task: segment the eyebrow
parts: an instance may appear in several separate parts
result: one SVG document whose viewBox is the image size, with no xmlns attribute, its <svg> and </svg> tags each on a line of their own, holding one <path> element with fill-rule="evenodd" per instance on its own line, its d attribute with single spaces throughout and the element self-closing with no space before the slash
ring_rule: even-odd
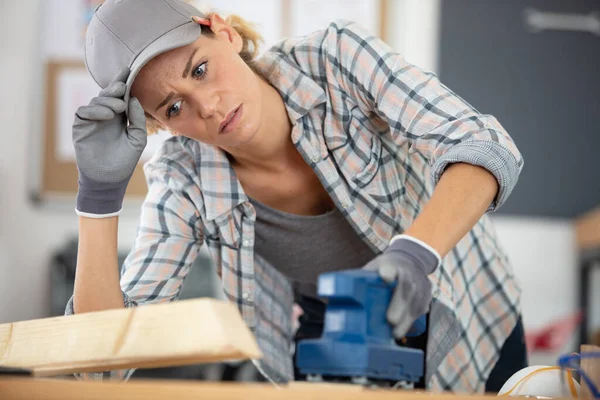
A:
<svg viewBox="0 0 600 400">
<path fill-rule="evenodd" d="M 155 110 L 156 111 L 157 111 L 164 106 L 173 98 L 175 94 L 172 92 L 170 92 L 166 98 L 159 104 Z"/>
<path fill-rule="evenodd" d="M 197 48 L 193 50 L 193 51 L 190 55 L 190 56 L 186 64 L 186 66 L 183 72 L 182 77 L 182 78 L 186 78 L 190 71 L 193 58 L 196 53 L 198 49 Z"/>
<path fill-rule="evenodd" d="M 192 52 L 189 57 L 184 70 L 182 74 L 182 78 L 186 78 L 188 76 L 191 69 L 192 62 L 195 55 L 198 49 L 197 48 L 192 51 Z M 173 98 L 175 94 L 171 91 L 166 98 L 159 104 L 155 110 L 156 111 L 157 111 L 164 106 Z"/>
</svg>

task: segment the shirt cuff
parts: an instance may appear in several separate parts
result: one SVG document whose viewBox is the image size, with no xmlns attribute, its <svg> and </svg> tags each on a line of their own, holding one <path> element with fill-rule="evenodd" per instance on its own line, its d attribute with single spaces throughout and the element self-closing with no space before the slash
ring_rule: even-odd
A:
<svg viewBox="0 0 600 400">
<path fill-rule="evenodd" d="M 492 141 L 476 141 L 475 140 L 460 143 L 454 146 L 437 159 L 432 169 L 432 177 L 436 185 L 449 164 L 458 163 L 465 163 L 482 167 L 494 175 L 498 183 L 499 188 L 497 196 L 488 208 L 486 212 L 495 211 L 506 201 L 516 184 L 522 167 L 514 156 L 507 148 L 496 142 Z"/>
<path fill-rule="evenodd" d="M 138 306 L 138 302 L 130 298 L 127 294 L 123 293 L 122 294 L 125 307 L 126 308 L 134 307 Z M 65 316 L 69 315 L 73 315 L 75 314 L 74 309 L 73 296 L 71 296 L 71 297 L 68 301 L 65 310 Z"/>
</svg>

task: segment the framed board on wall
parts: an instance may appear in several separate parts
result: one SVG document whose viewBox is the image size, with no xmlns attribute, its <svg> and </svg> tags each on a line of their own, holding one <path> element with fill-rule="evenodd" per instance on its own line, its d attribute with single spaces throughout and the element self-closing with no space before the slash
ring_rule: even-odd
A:
<svg viewBox="0 0 600 400">
<path fill-rule="evenodd" d="M 29 197 L 36 204 L 50 204 L 60 208 L 64 205 L 70 207 L 73 203 L 78 187 L 77 181 L 78 175 L 72 139 L 72 126 L 77 108 L 88 103 L 101 89 L 88 74 L 84 62 L 84 42 L 86 28 L 95 10 L 104 0 L 48 0 L 41 4 L 43 17 L 40 21 L 39 82 L 43 96 L 35 95 L 31 103 L 32 115 L 40 115 L 32 122 L 33 130 L 30 169 Z M 129 184 L 126 194 L 125 204 L 131 202 L 138 204 L 148 191 L 142 167 L 165 139 L 171 136 L 168 132 L 160 132 L 149 137 L 147 146 Z"/>
<path fill-rule="evenodd" d="M 46 64 L 46 103 L 44 127 L 43 163 L 39 198 L 58 195 L 63 196 L 74 195 L 77 191 L 77 169 L 74 150 L 71 137 L 73 120 L 76 111 L 79 106 L 86 104 L 96 95 L 100 89 L 89 75 L 83 62 L 73 61 L 51 61 Z M 142 169 L 142 164 L 149 159 L 164 140 L 171 135 L 166 132 L 162 132 L 148 137 L 148 144 L 129 184 L 126 194 L 130 197 L 137 197 L 142 198 L 146 193 L 146 184 Z"/>
</svg>

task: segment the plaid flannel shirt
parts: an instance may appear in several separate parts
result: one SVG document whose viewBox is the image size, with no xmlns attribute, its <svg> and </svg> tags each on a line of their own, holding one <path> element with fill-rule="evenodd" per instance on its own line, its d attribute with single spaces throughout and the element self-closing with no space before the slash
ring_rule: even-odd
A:
<svg viewBox="0 0 600 400">
<path fill-rule="evenodd" d="M 257 63 L 260 71 L 282 95 L 292 126 L 291 139 L 359 236 L 378 253 L 384 251 L 392 237 L 407 230 L 426 203 L 446 166 L 454 162 L 468 163 L 484 167 L 498 179 L 499 193 L 488 211 L 496 209 L 506 200 L 517 181 L 524 162 L 513 141 L 493 116 L 481 114 L 440 82 L 434 74 L 421 71 L 356 23 L 338 20 L 311 35 L 284 40 L 264 54 Z M 126 307 L 176 300 L 182 284 L 202 244 L 206 244 L 221 277 L 225 296 L 239 307 L 241 315 L 254 334 L 265 357 L 254 363 L 273 383 L 293 380 L 292 288 L 286 278 L 254 252 L 254 227 L 256 214 L 223 151 L 184 137 L 170 138 L 145 167 L 149 190 L 142 208 L 141 223 L 135 244 L 123 267 L 121 286 Z M 442 265 L 430 277 L 434 290 L 426 356 L 426 386 L 431 390 L 451 390 L 457 392 L 482 392 L 505 339 L 511 333 L 519 315 L 520 288 L 487 216 L 483 217 L 443 260 Z M 94 378 L 128 378 L 132 370 L 83 375 Z M 67 314 L 73 313 L 72 300 L 67 306 Z"/>
</svg>

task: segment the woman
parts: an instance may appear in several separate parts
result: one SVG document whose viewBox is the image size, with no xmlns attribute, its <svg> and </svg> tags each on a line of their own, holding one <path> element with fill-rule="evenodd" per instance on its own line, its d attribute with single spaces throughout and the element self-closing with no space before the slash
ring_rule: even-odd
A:
<svg viewBox="0 0 600 400">
<path fill-rule="evenodd" d="M 512 140 L 493 116 L 480 114 L 430 75 L 419 70 L 356 24 L 340 20 L 309 36 L 285 40 L 255 60 L 258 35 L 241 19 L 224 20 L 217 14 L 204 15 L 181 0 L 109 0 L 96 11 L 87 33 L 86 66 L 102 89 L 98 97 L 77 111 L 73 131 L 79 174 L 77 209 L 80 219 L 80 245 L 74 295 L 66 314 L 174 300 L 202 244 L 206 243 L 222 280 L 225 295 L 238 306 L 244 320 L 253 331 L 265 357 L 255 364 L 267 379 L 278 383 L 300 378 L 290 354 L 294 339 L 292 309 L 295 302 L 305 310 L 297 337 L 319 336 L 324 308 L 315 297 L 315 278 L 324 271 L 359 268 L 377 271 L 382 278 L 398 285 L 386 314 L 397 338 L 402 338 L 418 315 L 429 313 L 428 333 L 416 343 L 426 351 L 426 373 L 423 385 L 429 389 L 477 392 L 498 390 L 511 374 L 526 365 L 519 305 L 520 290 L 485 213 L 499 208 L 515 186 L 523 161 Z M 143 206 L 140 230 L 119 279 L 116 250 L 118 216 L 127 184 L 145 145 L 147 132 L 161 128 L 174 134 L 144 167 L 150 189 Z M 127 377 L 131 371 L 112 371 L 112 377 Z"/>
</svg>

